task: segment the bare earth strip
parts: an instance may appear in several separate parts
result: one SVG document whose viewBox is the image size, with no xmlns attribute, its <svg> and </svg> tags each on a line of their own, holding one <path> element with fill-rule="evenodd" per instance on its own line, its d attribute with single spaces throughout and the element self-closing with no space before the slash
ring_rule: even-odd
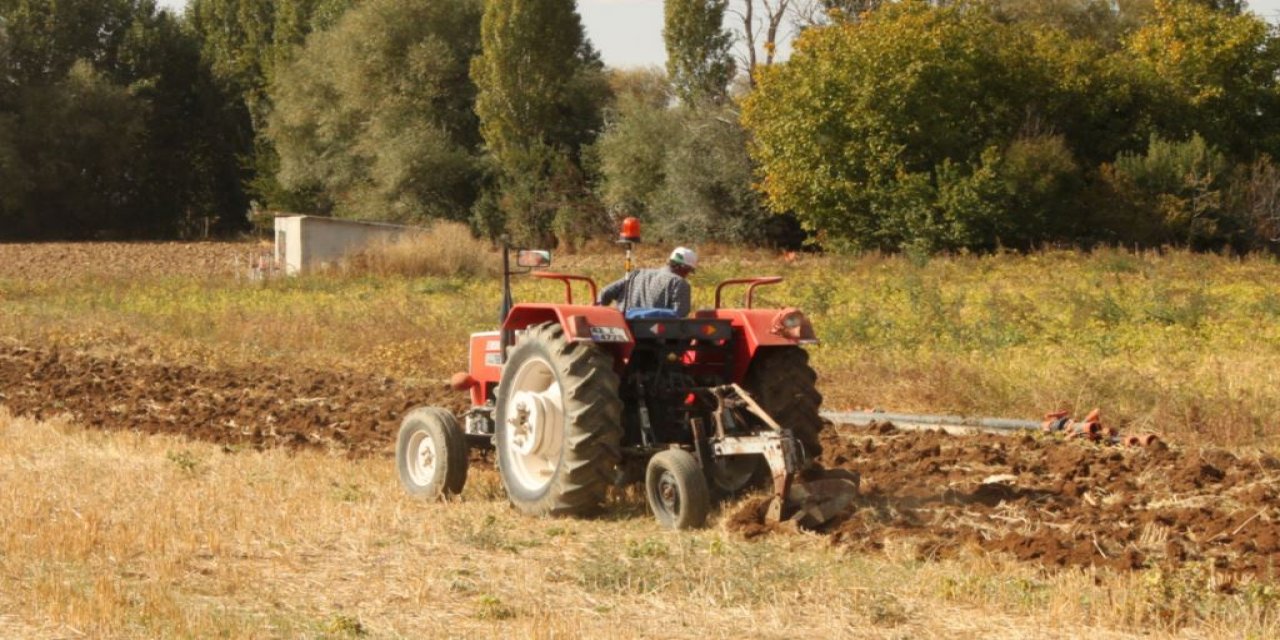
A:
<svg viewBox="0 0 1280 640">
<path fill-rule="evenodd" d="M 248 268 L 250 259 L 271 248 L 252 242 L 167 242 L 159 243 L 137 242 L 55 243 L 0 243 L 0 278 L 34 282 L 50 280 L 79 279 L 88 277 L 137 279 L 142 278 L 189 276 L 202 278 L 227 276 Z"/>
<path fill-rule="evenodd" d="M 278 371 L 256 367 L 216 369 L 136 361 L 120 356 L 100 356 L 63 349 L 34 349 L 0 342 L 0 402 L 15 413 L 39 418 L 70 413 L 79 423 L 96 428 L 176 434 L 234 446 L 336 448 L 356 455 L 387 451 L 403 413 L 418 404 L 458 405 L 463 396 L 437 388 L 412 387 L 387 377 L 301 369 Z"/>
</svg>

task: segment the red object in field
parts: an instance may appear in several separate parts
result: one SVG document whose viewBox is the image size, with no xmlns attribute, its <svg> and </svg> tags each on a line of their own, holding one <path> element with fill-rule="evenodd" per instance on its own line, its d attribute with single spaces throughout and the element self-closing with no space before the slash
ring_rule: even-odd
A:
<svg viewBox="0 0 1280 640">
<path fill-rule="evenodd" d="M 458 372 L 453 375 L 450 382 L 450 387 L 457 391 L 465 391 L 478 384 L 478 381 L 466 372 Z"/>
<path fill-rule="evenodd" d="M 632 242 L 637 243 L 641 241 L 641 229 L 639 220 L 634 217 L 626 217 L 622 223 L 622 228 L 620 236 L 620 240 L 627 242 Z"/>
</svg>

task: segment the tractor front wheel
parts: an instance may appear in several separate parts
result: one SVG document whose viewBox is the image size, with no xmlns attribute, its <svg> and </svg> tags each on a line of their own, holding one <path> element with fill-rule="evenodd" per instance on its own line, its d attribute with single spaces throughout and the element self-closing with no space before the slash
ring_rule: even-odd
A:
<svg viewBox="0 0 1280 640">
<path fill-rule="evenodd" d="M 545 323 L 529 327 L 511 351 L 503 369 L 496 399 L 496 449 L 501 479 L 512 504 L 527 515 L 583 515 L 596 509 L 603 500 L 620 461 L 622 430 L 621 422 L 622 404 L 618 391 L 619 382 L 612 356 L 593 343 L 569 342 L 559 324 Z"/>
<path fill-rule="evenodd" d="M 645 486 L 648 504 L 656 519 L 666 528 L 680 530 L 700 528 L 704 526 L 710 510 L 710 494 L 706 479 L 695 457 L 689 452 L 679 449 L 669 449 L 658 453 L 651 458 L 647 468 Z"/>
<path fill-rule="evenodd" d="M 397 469 L 402 484 L 411 496 L 428 500 L 461 493 L 466 481 L 468 457 L 466 439 L 454 416 L 446 410 L 433 407 L 420 407 L 408 413 L 402 422 L 396 448 Z"/>
</svg>

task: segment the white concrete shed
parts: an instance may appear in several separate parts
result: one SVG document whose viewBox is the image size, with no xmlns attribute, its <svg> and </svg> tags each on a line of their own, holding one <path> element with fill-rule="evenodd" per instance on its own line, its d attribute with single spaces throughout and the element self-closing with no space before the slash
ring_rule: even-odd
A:
<svg viewBox="0 0 1280 640">
<path fill-rule="evenodd" d="M 303 273 L 335 263 L 347 255 L 377 243 L 394 242 L 400 235 L 420 228 L 386 223 L 370 222 L 306 215 L 286 216 L 278 216 L 274 219 L 275 241 L 275 260 L 287 274 Z"/>
</svg>

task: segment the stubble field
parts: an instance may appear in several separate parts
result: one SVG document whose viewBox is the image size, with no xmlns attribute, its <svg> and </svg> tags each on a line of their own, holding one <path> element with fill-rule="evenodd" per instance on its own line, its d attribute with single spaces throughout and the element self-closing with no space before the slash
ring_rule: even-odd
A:
<svg viewBox="0 0 1280 640">
<path fill-rule="evenodd" d="M 1046 410 L 1103 408 L 1106 421 L 1126 431 L 1158 431 L 1168 446 L 1125 449 L 1052 437 L 957 436 L 837 425 L 827 433 L 824 464 L 860 470 L 865 490 L 853 514 L 816 533 L 773 530 L 758 523 L 753 496 L 723 507 L 707 532 L 670 534 L 657 529 L 634 494 L 618 493 L 600 521 L 544 521 L 523 519 L 506 507 L 488 460 L 475 456 L 470 487 L 459 504 L 423 505 L 401 496 L 388 455 L 400 414 L 416 404 L 463 405 L 442 383 L 465 359 L 465 333 L 492 325 L 498 286 L 486 276 L 334 274 L 267 283 L 249 282 L 233 270 L 255 245 L 203 245 L 13 245 L 0 248 L 0 402 L 13 417 L 0 418 L 0 529 L 0 635 L 233 636 L 593 635 L 658 636 L 1039 637 L 1143 633 L 1269 637 L 1277 631 L 1275 569 L 1280 556 L 1277 366 L 1280 362 L 1280 267 L 1273 260 L 1106 252 L 938 259 L 740 256 L 712 248 L 694 284 L 703 303 L 722 276 L 779 273 L 790 282 L 767 293 L 767 304 L 796 304 L 811 314 L 825 343 L 813 352 L 828 407 L 1036 417 Z M 556 268 L 608 278 L 619 266 L 610 253 L 570 256 Z M 555 288 L 522 282 L 518 296 L 552 298 Z"/>
</svg>

